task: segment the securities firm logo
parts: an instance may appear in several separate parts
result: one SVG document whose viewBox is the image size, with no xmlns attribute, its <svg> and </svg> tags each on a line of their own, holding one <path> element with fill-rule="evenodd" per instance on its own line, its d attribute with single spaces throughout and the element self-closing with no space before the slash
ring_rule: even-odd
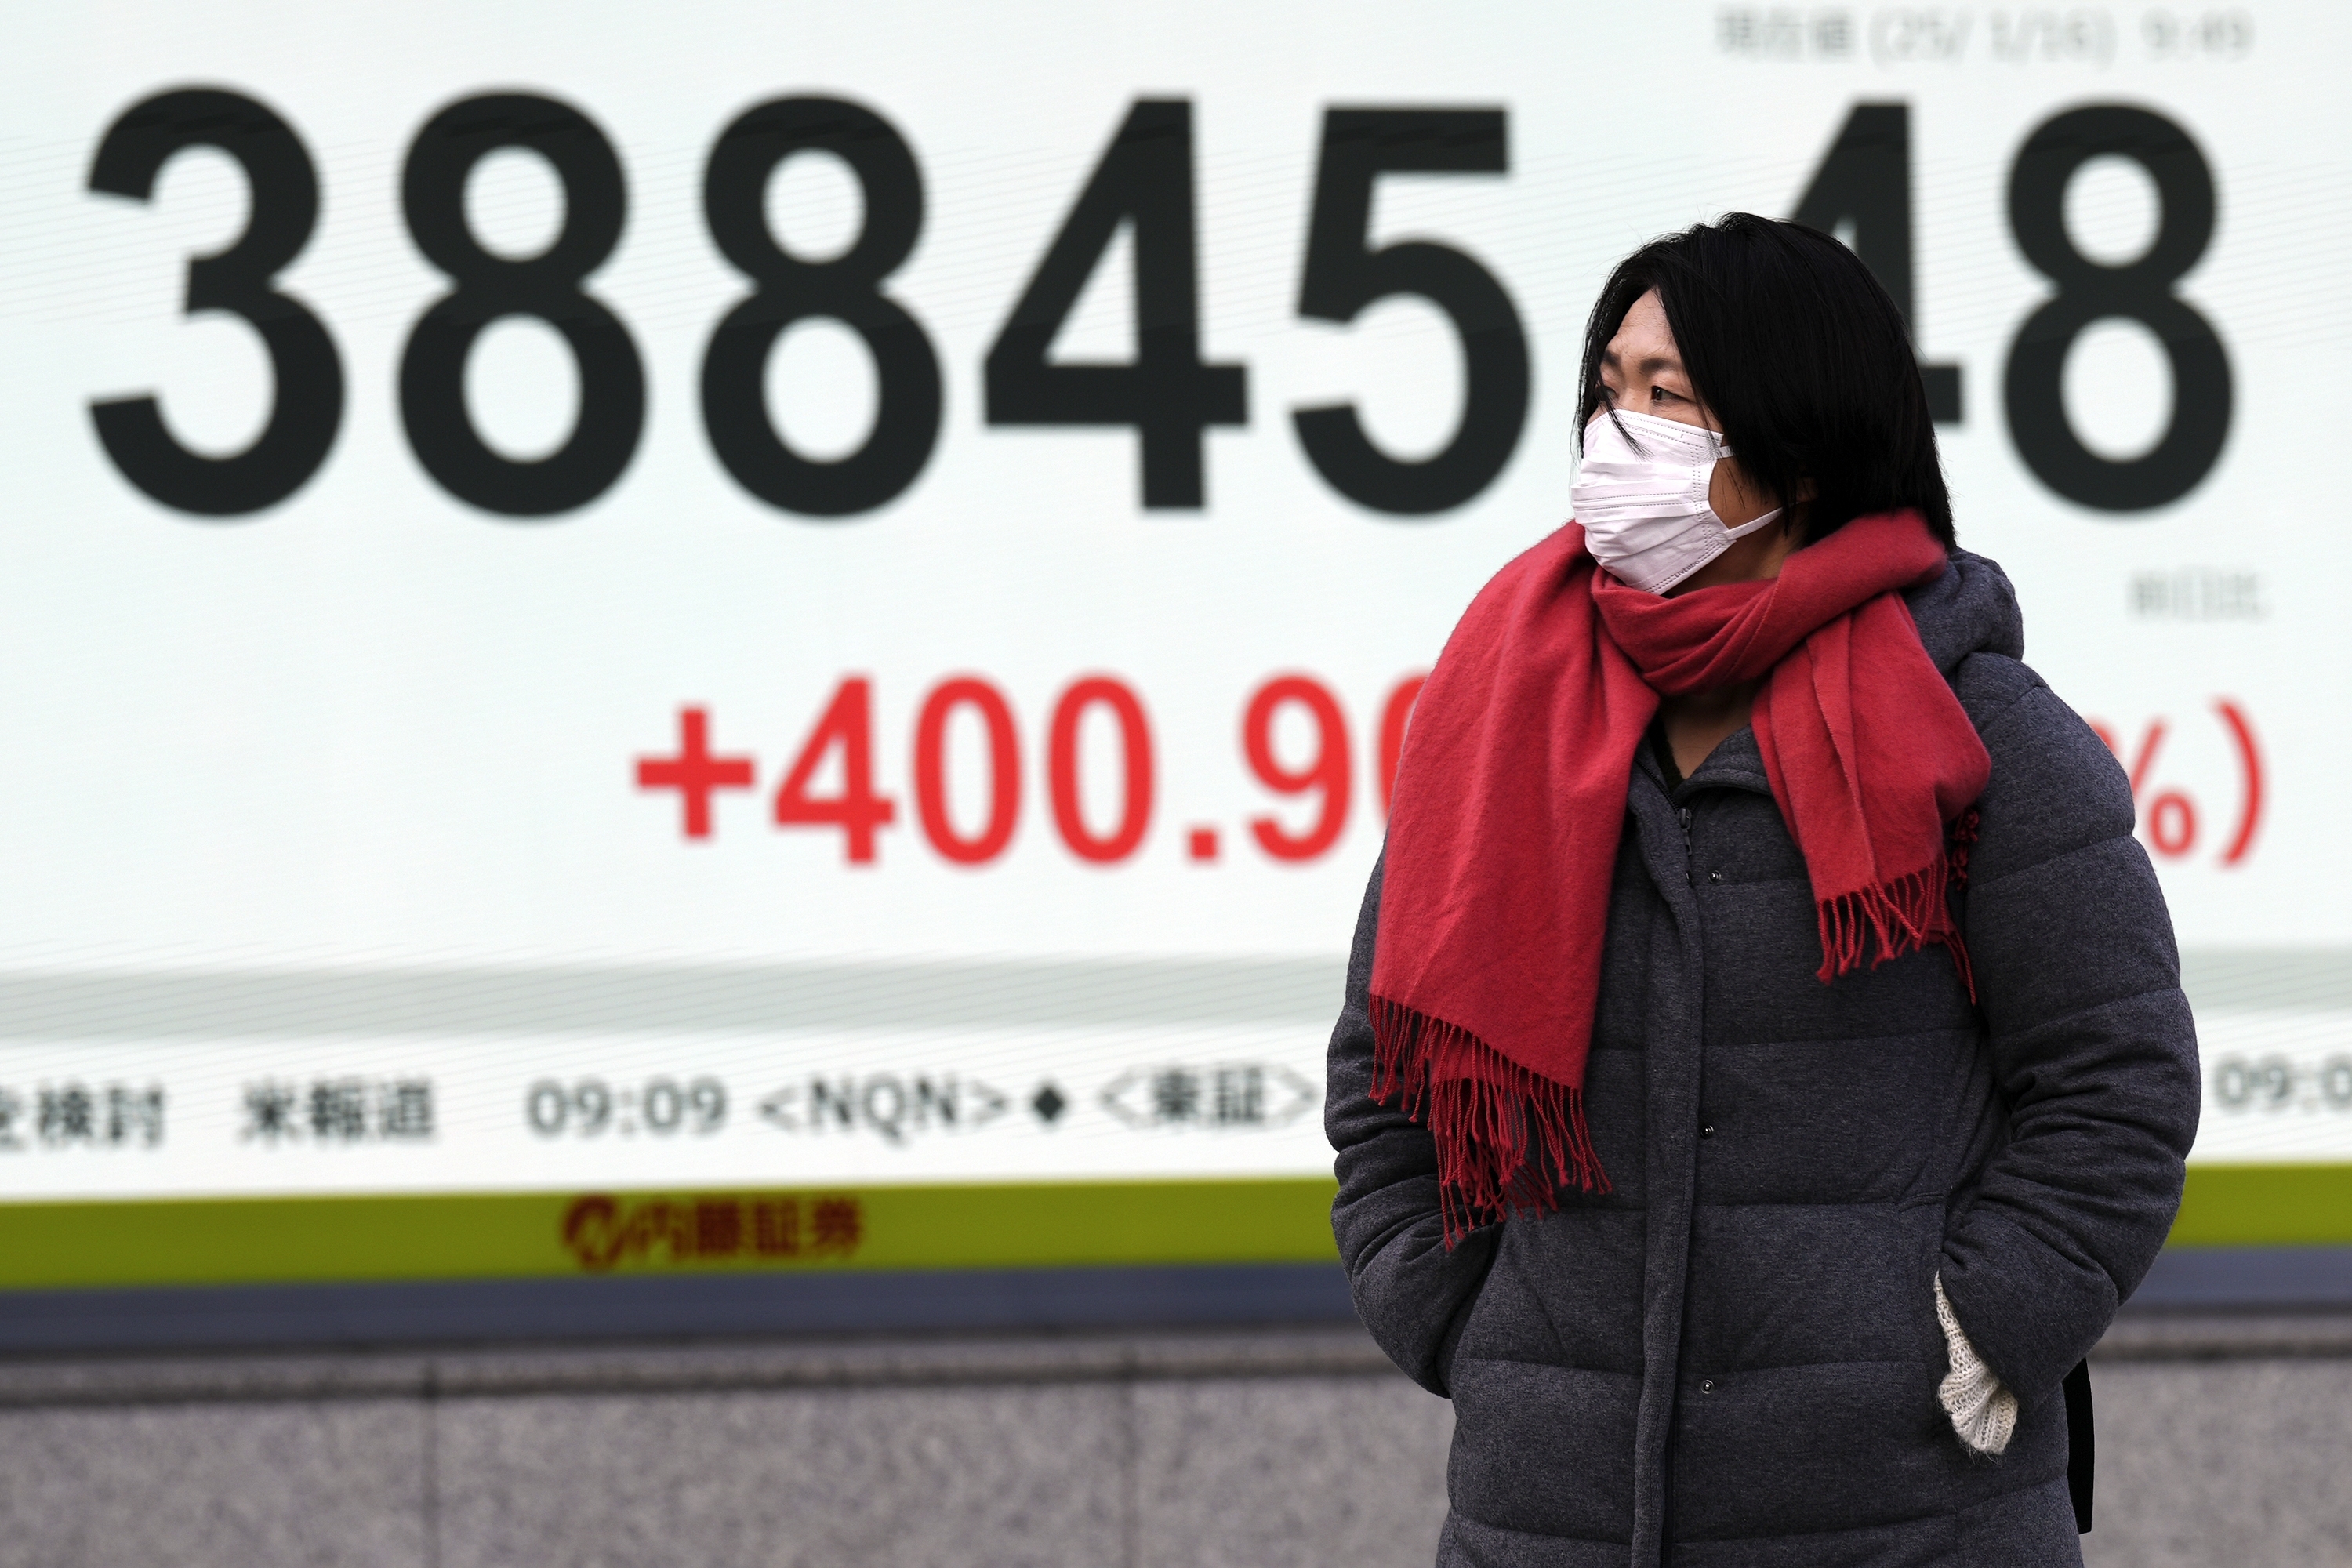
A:
<svg viewBox="0 0 2352 1568">
<path fill-rule="evenodd" d="M 756 1194 L 635 1198 L 601 1194 L 583 1195 L 569 1205 L 560 1225 L 561 1243 L 584 1271 L 601 1273 L 633 1266 L 787 1265 L 796 1262 L 844 1261 L 855 1256 L 865 1239 L 866 1219 L 860 1200 L 846 1194 Z"/>
</svg>

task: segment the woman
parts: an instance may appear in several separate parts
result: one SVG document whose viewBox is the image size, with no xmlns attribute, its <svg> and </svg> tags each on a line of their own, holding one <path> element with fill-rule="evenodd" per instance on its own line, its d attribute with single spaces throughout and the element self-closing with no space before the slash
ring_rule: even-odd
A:
<svg viewBox="0 0 2352 1568">
<path fill-rule="evenodd" d="M 2194 1039 L 2168 921 L 2118 767 L 2089 729 L 2022 664 L 2021 612 L 2000 568 L 1958 548 L 1924 392 L 1899 311 L 1843 246 L 1800 226 L 1739 215 L 1643 247 L 1610 278 L 1586 334 L 1577 520 L 1506 567 L 1471 605 L 1419 698 L 1331 1047 L 1327 1121 L 1340 1183 L 1334 1224 L 1362 1319 L 1387 1352 L 1457 1415 L 1441 1563 L 2066 1565 L 2080 1563 L 2067 1411 L 2089 1425 L 2084 1359 L 2150 1264 L 2173 1219 L 2200 1100 Z"/>
</svg>

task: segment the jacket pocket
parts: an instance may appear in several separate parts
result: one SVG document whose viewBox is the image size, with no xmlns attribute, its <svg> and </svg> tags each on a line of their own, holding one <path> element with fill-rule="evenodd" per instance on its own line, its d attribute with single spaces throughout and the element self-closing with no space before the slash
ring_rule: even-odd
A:
<svg viewBox="0 0 2352 1568">
<path fill-rule="evenodd" d="M 1486 1282 L 1483 1279 L 1479 1285 L 1456 1310 L 1443 1334 L 1436 1360 L 1436 1370 L 1439 1382 L 1448 1389 L 1450 1397 L 1454 1363 L 1461 1342 L 1484 1295 Z"/>
<path fill-rule="evenodd" d="M 1485 1301 L 1502 1249 L 1499 1243 L 1488 1249 L 1487 1259 L 1475 1283 L 1452 1314 L 1443 1331 L 1434 1363 L 1438 1380 L 1450 1394 L 1455 1361 L 1460 1348 Z"/>
<path fill-rule="evenodd" d="M 1923 1205 L 1916 1211 L 1919 1217 L 1919 1237 L 1913 1274 L 1906 1288 L 1905 1312 L 1912 1330 L 1924 1369 L 1925 1408 L 1930 1413 L 1942 1439 L 1960 1446 L 1941 1402 L 1940 1384 L 1951 1368 L 1948 1347 L 1936 1308 L 1935 1287 L 1942 1261 L 1944 1240 L 1953 1219 L 1947 1203 L 1940 1200 L 1931 1205 Z"/>
</svg>

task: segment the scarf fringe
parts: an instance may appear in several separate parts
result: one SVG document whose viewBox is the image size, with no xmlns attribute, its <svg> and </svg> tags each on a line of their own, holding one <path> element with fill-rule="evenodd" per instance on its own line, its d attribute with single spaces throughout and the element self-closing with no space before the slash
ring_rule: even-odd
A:
<svg viewBox="0 0 2352 1568">
<path fill-rule="evenodd" d="M 1819 901 L 1817 908 L 1823 962 L 1816 978 L 1825 984 L 1865 966 L 1874 969 L 1881 963 L 1939 943 L 1947 948 L 1972 1004 L 1977 1000 L 1971 963 L 1950 911 L 1949 896 L 1967 886 L 1969 852 L 1977 837 L 1979 813 L 1972 807 L 1952 825 L 1946 848 L 1927 867 L 1895 880 Z"/>
<path fill-rule="evenodd" d="M 1396 1104 L 1409 1118 L 1428 1127 L 1435 1142 L 1445 1243 L 1449 1250 L 1474 1229 L 1517 1215 L 1556 1211 L 1558 1187 L 1572 1185 L 1588 1194 L 1608 1193 L 1611 1185 L 1591 1144 L 1581 1091 L 1517 1063 L 1469 1032 L 1387 998 L 1373 996 L 1369 1003 L 1374 1035 L 1373 1100 Z"/>
</svg>

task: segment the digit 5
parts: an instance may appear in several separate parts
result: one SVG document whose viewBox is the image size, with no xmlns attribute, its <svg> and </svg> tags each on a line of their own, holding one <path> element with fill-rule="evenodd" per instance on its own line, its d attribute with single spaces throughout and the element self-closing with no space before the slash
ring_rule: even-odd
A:
<svg viewBox="0 0 2352 1568">
<path fill-rule="evenodd" d="M 1504 173 L 1507 167 L 1505 112 L 1498 110 L 1327 110 L 1298 309 L 1300 316 L 1345 324 L 1380 300 L 1398 294 L 1418 294 L 1447 313 L 1462 342 L 1466 374 L 1464 405 L 1453 440 L 1433 457 L 1414 463 L 1392 458 L 1371 445 L 1351 404 L 1295 409 L 1293 421 L 1309 460 L 1332 488 L 1366 508 L 1399 515 L 1426 515 L 1465 504 L 1493 481 L 1515 450 L 1529 404 L 1529 363 L 1523 328 L 1507 294 L 1487 268 L 1460 250 L 1429 242 L 1405 242 L 1373 249 L 1367 245 L 1373 183 L 1381 173 Z"/>
</svg>

